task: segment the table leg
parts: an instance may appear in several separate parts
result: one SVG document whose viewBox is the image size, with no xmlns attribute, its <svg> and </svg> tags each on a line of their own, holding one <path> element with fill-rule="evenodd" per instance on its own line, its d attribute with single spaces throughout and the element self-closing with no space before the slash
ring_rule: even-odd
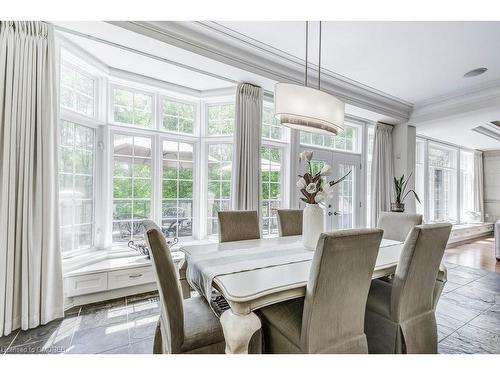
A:
<svg viewBox="0 0 500 375">
<path fill-rule="evenodd" d="M 230 310 L 226 310 L 221 316 L 220 319 L 226 343 L 226 348 L 225 350 L 226 354 L 248 354 L 249 343 L 254 333 L 258 331 L 261 327 L 260 319 L 252 312 L 248 314 L 235 314 Z"/>
</svg>

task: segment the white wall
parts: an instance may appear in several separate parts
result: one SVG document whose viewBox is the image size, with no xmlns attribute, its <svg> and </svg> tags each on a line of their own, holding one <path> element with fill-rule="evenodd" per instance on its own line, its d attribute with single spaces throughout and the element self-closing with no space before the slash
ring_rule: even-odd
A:
<svg viewBox="0 0 500 375">
<path fill-rule="evenodd" d="M 394 165 L 394 171 L 395 177 L 399 177 L 402 175 L 409 176 L 410 173 L 414 174 L 415 166 L 416 129 L 414 126 L 403 123 L 394 126 L 392 135 L 393 139 Z M 408 195 L 405 201 L 405 211 L 411 213 L 415 213 L 415 200 L 413 195 Z M 414 175 L 409 182 L 407 189 L 414 189 L 415 185 Z"/>
</svg>

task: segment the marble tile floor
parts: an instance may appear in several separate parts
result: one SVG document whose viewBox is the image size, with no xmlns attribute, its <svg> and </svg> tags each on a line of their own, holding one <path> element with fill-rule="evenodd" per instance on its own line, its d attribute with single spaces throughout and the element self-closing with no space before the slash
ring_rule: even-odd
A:
<svg viewBox="0 0 500 375">
<path fill-rule="evenodd" d="M 71 353 L 136 354 L 152 353 L 153 339 L 155 328 L 159 313 L 159 303 L 156 293 L 149 293 L 76 308 L 67 311 L 65 318 L 28 331 L 17 331 L 6 337 L 0 337 L 0 353 L 12 354 L 19 353 Z M 437 308 L 436 315 L 438 326 L 439 352 L 448 354 L 475 353 L 493 353 L 500 354 L 500 274 L 474 268 L 447 263 L 449 280 Z"/>
</svg>

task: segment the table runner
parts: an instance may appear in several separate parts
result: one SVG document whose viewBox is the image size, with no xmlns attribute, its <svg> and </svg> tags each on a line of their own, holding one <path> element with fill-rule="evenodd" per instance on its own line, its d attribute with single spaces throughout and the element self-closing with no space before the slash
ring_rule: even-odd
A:
<svg viewBox="0 0 500 375">
<path fill-rule="evenodd" d="M 260 247 L 256 248 L 219 251 L 189 256 L 187 260 L 187 280 L 191 286 L 208 300 L 210 300 L 212 295 L 212 282 L 215 277 L 228 274 L 293 263 L 307 261 L 312 259 L 314 252 L 305 249 L 301 242 L 297 241 L 297 243 L 287 244 L 286 248 L 278 246 L 274 248 L 264 248 Z"/>
</svg>

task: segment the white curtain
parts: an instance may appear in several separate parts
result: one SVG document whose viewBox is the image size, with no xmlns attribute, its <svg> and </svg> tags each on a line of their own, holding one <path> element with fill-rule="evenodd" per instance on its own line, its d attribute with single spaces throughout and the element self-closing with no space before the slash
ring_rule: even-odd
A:
<svg viewBox="0 0 500 375">
<path fill-rule="evenodd" d="M 248 83 L 239 83 L 237 87 L 236 100 L 236 127 L 234 133 L 233 170 L 234 177 L 232 186 L 233 208 L 239 210 L 255 210 L 260 211 L 261 202 L 260 165 L 261 131 L 263 98 L 263 89 Z"/>
<path fill-rule="evenodd" d="M 63 316 L 62 271 L 58 235 L 57 165 L 57 111 L 54 36 L 52 26 L 42 22 L 0 22 L 0 263 L 0 336 L 5 335 L 18 328 L 29 329 Z"/>
<path fill-rule="evenodd" d="M 484 186 L 483 161 L 483 157 L 482 152 L 475 152 L 474 155 L 474 211 L 479 212 L 481 216 L 480 217 L 481 222 L 485 221 L 484 220 Z"/>
<path fill-rule="evenodd" d="M 370 225 L 375 226 L 379 217 L 379 213 L 383 211 L 389 211 L 393 193 L 394 165 L 393 156 L 392 133 L 393 127 L 382 123 L 377 123 L 374 138 L 371 175 L 371 211 Z"/>
</svg>

